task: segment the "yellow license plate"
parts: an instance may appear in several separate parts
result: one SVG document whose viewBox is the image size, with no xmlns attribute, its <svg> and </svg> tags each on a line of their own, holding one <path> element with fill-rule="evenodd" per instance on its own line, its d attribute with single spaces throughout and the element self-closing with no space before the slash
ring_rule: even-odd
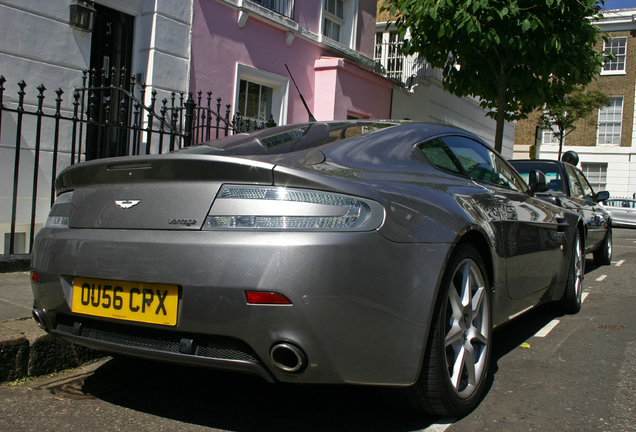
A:
<svg viewBox="0 0 636 432">
<path fill-rule="evenodd" d="M 172 285 L 127 282 L 82 278 L 78 277 L 74 279 L 71 309 L 73 312 L 95 316 L 124 320 L 172 326 L 176 325 L 179 291 L 178 286 Z"/>
</svg>

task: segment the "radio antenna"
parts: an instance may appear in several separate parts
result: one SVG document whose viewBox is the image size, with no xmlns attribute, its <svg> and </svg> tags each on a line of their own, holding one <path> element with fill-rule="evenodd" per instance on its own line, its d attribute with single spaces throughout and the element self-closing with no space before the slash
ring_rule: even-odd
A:
<svg viewBox="0 0 636 432">
<path fill-rule="evenodd" d="M 311 112 L 305 100 L 296 83 L 287 65 L 288 64 L 285 64 L 285 68 L 286 68 L 290 76 L 292 81 L 298 92 L 301 100 L 308 114 L 309 118 L 309 122 L 314 122 L 318 121 L 316 119 Z"/>
</svg>

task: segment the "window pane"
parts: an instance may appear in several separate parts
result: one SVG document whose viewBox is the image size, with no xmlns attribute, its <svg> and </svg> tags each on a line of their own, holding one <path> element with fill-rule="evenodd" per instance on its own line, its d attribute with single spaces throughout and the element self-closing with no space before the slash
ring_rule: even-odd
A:
<svg viewBox="0 0 636 432">
<path fill-rule="evenodd" d="M 614 55 L 614 59 L 608 56 L 605 57 L 604 70 L 607 71 L 625 71 L 626 49 L 627 38 L 621 37 L 623 38 L 617 38 L 610 41 L 605 42 L 604 51 L 606 53 L 610 53 Z"/>
<path fill-rule="evenodd" d="M 326 11 L 342 19 L 344 19 L 344 0 L 327 0 L 325 3 L 325 7 Z"/>
<path fill-rule="evenodd" d="M 557 137 L 552 130 L 548 129 L 544 129 L 542 135 L 542 144 L 559 144 L 558 138 Z"/>
<path fill-rule="evenodd" d="M 581 186 L 578 181 L 576 174 L 570 166 L 567 166 L 566 168 L 568 172 L 568 178 L 570 189 L 571 196 L 581 198 L 585 197 Z"/>
<path fill-rule="evenodd" d="M 577 169 L 575 171 L 578 177 L 579 181 L 582 186 L 585 197 L 590 200 L 594 198 L 594 193 L 592 189 L 592 187 L 587 181 L 585 177 L 582 172 L 581 172 Z"/>
<path fill-rule="evenodd" d="M 260 89 L 260 85 L 250 82 L 248 85 L 248 92 L 246 112 L 246 116 L 252 118 L 257 118 L 258 114 L 259 105 Z"/>
<path fill-rule="evenodd" d="M 442 169 L 456 173 L 461 173 L 459 163 L 445 143 L 438 139 L 433 139 L 423 144 L 419 147 L 421 152 L 423 153 L 430 163 Z"/>
<path fill-rule="evenodd" d="M 239 92 L 238 105 L 238 111 L 243 115 L 245 115 L 246 109 L 247 87 L 247 81 L 243 80 L 240 80 Z"/>
<path fill-rule="evenodd" d="M 240 79 L 239 92 L 238 111 L 242 116 L 253 119 L 257 119 L 267 121 L 272 113 L 273 88 L 256 83 Z"/>
<path fill-rule="evenodd" d="M 601 191 L 606 190 L 607 164 L 605 163 L 582 163 L 582 169 L 583 173 L 588 180 L 595 191 Z"/>
<path fill-rule="evenodd" d="M 269 120 L 271 114 L 271 110 L 273 95 L 273 89 L 269 87 L 265 86 L 261 86 L 261 97 L 259 111 L 259 116 L 258 118 L 265 121 Z"/>
<path fill-rule="evenodd" d="M 612 97 L 608 106 L 601 108 L 599 112 L 598 144 L 620 144 L 621 142 L 622 121 L 623 107 L 623 97 Z"/>
<path fill-rule="evenodd" d="M 340 25 L 335 22 L 330 20 L 330 19 L 325 18 L 324 23 L 324 30 L 323 32 L 325 36 L 329 37 L 334 40 L 339 41 L 340 41 Z"/>
</svg>

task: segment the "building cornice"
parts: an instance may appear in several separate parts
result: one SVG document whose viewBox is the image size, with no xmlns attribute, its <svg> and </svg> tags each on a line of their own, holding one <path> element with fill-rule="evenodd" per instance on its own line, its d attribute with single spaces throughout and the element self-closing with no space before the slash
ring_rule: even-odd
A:
<svg viewBox="0 0 636 432">
<path fill-rule="evenodd" d="M 636 30 L 636 8 L 632 9 L 621 9 L 604 11 L 602 14 L 602 18 L 593 22 L 604 31 L 609 32 L 613 31 Z"/>
<path fill-rule="evenodd" d="M 371 71 L 376 71 L 377 67 L 375 61 L 357 51 L 351 49 L 340 43 L 322 35 L 323 34 L 317 34 L 299 26 L 297 22 L 249 0 L 216 0 L 217 2 L 237 10 L 239 14 L 237 24 L 241 26 L 245 26 L 250 18 L 256 19 L 286 32 L 285 38 L 287 45 L 291 45 L 296 37 L 304 39 L 345 58 Z"/>
</svg>

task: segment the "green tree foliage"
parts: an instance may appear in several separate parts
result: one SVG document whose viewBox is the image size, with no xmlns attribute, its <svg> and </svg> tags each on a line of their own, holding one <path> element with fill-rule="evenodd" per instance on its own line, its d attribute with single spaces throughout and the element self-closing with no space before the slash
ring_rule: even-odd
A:
<svg viewBox="0 0 636 432">
<path fill-rule="evenodd" d="M 475 96 L 480 98 L 482 107 L 490 110 L 488 114 L 497 120 L 495 148 L 501 152 L 505 121 L 526 118 L 528 113 L 549 102 L 561 99 L 579 85 L 586 85 L 597 76 L 603 61 L 603 56 L 595 47 L 601 36 L 599 29 L 593 22 L 603 0 L 572 0 L 384 0 L 383 8 L 396 18 L 395 24 L 400 35 L 404 40 L 404 54 L 418 54 L 443 71 L 445 89 L 458 96 Z"/>
<path fill-rule="evenodd" d="M 580 88 L 560 99 L 547 103 L 537 124 L 544 129 L 550 129 L 558 139 L 559 145 L 558 159 L 560 161 L 564 137 L 576 129 L 576 123 L 580 120 L 588 118 L 594 111 L 608 104 L 610 99 L 609 95 L 597 90 L 591 90 L 585 91 Z"/>
</svg>

